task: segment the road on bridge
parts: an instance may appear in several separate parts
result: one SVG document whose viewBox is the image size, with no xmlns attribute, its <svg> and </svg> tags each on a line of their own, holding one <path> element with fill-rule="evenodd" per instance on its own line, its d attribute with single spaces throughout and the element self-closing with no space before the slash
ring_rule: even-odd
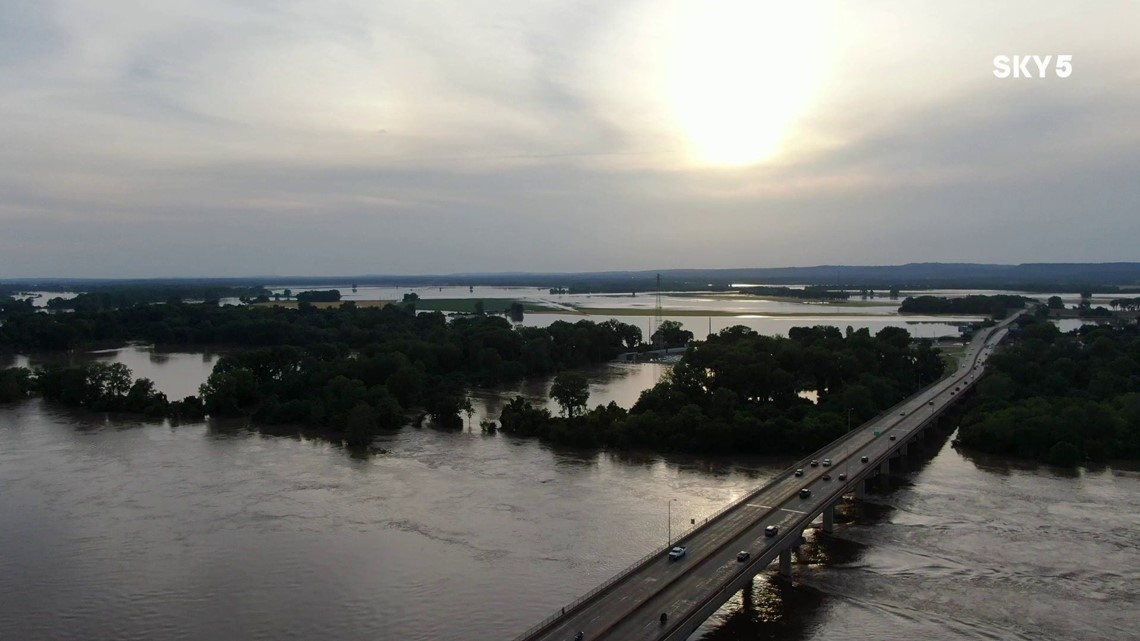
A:
<svg viewBox="0 0 1140 641">
<path fill-rule="evenodd" d="M 624 641 L 683 639 L 714 609 L 731 597 L 740 583 L 766 568 L 779 552 L 794 544 L 813 519 L 871 474 L 919 430 L 976 381 L 993 346 L 1003 338 L 1011 318 L 974 336 L 956 371 L 794 466 L 679 541 L 688 547 L 686 556 L 678 560 L 669 560 L 664 549 L 595 594 L 520 637 L 517 641 L 570 641 L 581 631 L 587 641 L 605 640 Z M 831 467 L 811 467 L 809 459 L 832 459 Z M 765 537 L 765 527 L 772 525 L 779 527 L 778 536 Z M 737 562 L 736 554 L 745 549 L 752 557 L 746 562 Z M 812 491 L 809 498 L 799 498 L 803 487 Z M 660 614 L 668 613 L 667 623 L 661 624 Z M 801 478 L 793 475 L 796 468 L 804 470 Z M 848 476 L 845 482 L 838 481 L 839 472 Z M 822 480 L 829 473 L 834 480 Z"/>
</svg>

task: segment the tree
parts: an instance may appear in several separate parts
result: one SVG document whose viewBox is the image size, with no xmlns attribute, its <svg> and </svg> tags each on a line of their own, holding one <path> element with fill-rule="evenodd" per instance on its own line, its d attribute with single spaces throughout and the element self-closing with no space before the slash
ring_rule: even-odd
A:
<svg viewBox="0 0 1140 641">
<path fill-rule="evenodd" d="M 1047 299 L 1047 305 L 1049 309 L 1064 309 L 1064 303 L 1062 299 L 1058 296 L 1052 296 Z"/>
<path fill-rule="evenodd" d="M 666 347 L 683 346 L 693 339 L 694 335 L 691 331 L 684 330 L 682 324 L 677 321 L 667 320 L 662 322 L 651 338 L 655 344 L 661 344 Z"/>
<path fill-rule="evenodd" d="M 1054 444 L 1049 451 L 1048 460 L 1050 464 L 1062 467 L 1075 467 L 1079 460 L 1079 451 L 1073 444 L 1063 441 Z"/>
<path fill-rule="evenodd" d="M 366 403 L 358 403 L 348 414 L 345 429 L 345 440 L 351 446 L 362 447 L 370 444 L 378 426 L 378 416 L 374 409 Z"/>
<path fill-rule="evenodd" d="M 461 408 L 467 416 L 468 422 L 468 427 L 470 430 L 471 422 L 475 409 L 470 397 L 465 397 L 461 406 Z"/>
<path fill-rule="evenodd" d="M 558 375 L 551 386 L 550 395 L 561 407 L 564 414 L 573 418 L 580 410 L 585 408 L 589 395 L 588 382 L 583 375 L 572 372 L 565 372 Z"/>
</svg>

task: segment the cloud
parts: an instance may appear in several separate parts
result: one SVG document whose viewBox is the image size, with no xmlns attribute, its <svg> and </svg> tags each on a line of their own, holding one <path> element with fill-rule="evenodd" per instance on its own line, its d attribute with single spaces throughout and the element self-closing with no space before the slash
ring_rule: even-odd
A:
<svg viewBox="0 0 1140 641">
<path fill-rule="evenodd" d="M 466 2 L 267 1 L 9 0 L 0 11 L 0 277 L 81 275 L 124 276 L 601 269 L 939 260 L 1135 260 L 1136 152 L 1140 138 L 1139 46 L 1128 32 L 1129 3 L 972 2 L 943 6 L 879 0 L 852 7 L 824 1 L 818 31 L 822 74 L 771 162 L 732 168 L 698 164 L 674 106 L 676 43 L 684 41 L 685 17 L 708 5 L 687 0 L 565 3 L 551 0 Z M 993 78 L 991 58 L 999 53 L 1074 54 L 1073 77 L 1016 83 Z M 741 73 L 740 83 L 756 82 L 777 59 L 755 60 L 756 77 Z"/>
</svg>

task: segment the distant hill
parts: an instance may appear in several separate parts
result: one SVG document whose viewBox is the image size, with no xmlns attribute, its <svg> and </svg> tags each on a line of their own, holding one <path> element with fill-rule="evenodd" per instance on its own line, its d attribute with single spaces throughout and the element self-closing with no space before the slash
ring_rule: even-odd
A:
<svg viewBox="0 0 1140 641">
<path fill-rule="evenodd" d="M 430 275 L 350 275 L 333 277 L 261 276 L 234 278 L 135 279 L 112 280 L 64 279 L 23 279 L 8 281 L 13 286 L 88 289 L 112 286 L 155 284 L 213 285 L 320 286 L 358 284 L 414 287 L 444 285 L 506 285 L 567 288 L 580 291 L 653 291 L 656 287 L 656 277 L 660 273 L 663 289 L 725 289 L 735 283 L 820 285 L 847 289 L 896 287 L 906 289 L 952 288 L 973 289 L 1008 289 L 1034 291 L 1077 291 L 1084 289 L 1105 292 L 1140 288 L 1140 263 L 1033 263 L 1014 265 L 959 263 L 917 263 L 881 266 L 825 265 L 804 267 L 712 269 L 676 269 L 564 273 L 501 272 Z"/>
</svg>

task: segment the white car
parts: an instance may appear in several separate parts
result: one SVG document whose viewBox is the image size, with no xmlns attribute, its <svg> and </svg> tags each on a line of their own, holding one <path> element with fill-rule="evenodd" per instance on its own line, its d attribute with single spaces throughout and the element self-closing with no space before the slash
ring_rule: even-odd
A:
<svg viewBox="0 0 1140 641">
<path fill-rule="evenodd" d="M 672 548 L 668 554 L 669 560 L 677 560 L 681 558 L 685 555 L 687 550 L 685 546 L 677 546 Z"/>
<path fill-rule="evenodd" d="M 830 467 L 832 463 L 831 459 L 827 458 L 824 458 L 822 464 L 825 467 Z"/>
</svg>

